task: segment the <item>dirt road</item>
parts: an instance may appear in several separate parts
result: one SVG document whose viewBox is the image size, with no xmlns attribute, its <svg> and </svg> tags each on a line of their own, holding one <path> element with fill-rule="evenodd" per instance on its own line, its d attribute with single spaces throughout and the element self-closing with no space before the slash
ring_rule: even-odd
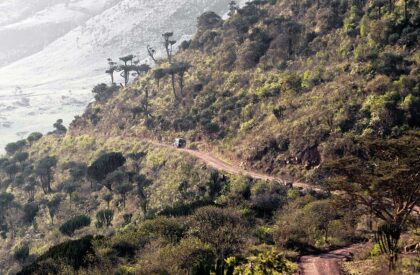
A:
<svg viewBox="0 0 420 275">
<path fill-rule="evenodd" d="M 297 274 L 310 275 L 337 275 L 341 274 L 340 267 L 340 262 L 344 260 L 351 255 L 353 249 L 351 248 L 346 248 L 333 251 L 323 254 L 317 255 L 313 255 L 305 256 L 301 257 L 299 267 L 300 271 L 301 272 Z"/>
<path fill-rule="evenodd" d="M 202 161 L 212 168 L 232 174 L 239 175 L 249 176 L 255 179 L 259 179 L 271 181 L 277 181 L 286 185 L 286 181 L 284 179 L 253 171 L 244 169 L 237 164 L 228 163 L 218 158 L 209 152 L 200 151 L 182 148 L 176 148 L 170 145 L 162 143 L 152 140 L 147 141 L 157 146 L 161 146 L 174 149 L 188 154 Z M 293 182 L 293 187 L 301 188 L 306 189 L 311 189 L 315 190 L 320 191 L 320 189 L 310 185 L 310 184 L 299 182 Z"/>
</svg>

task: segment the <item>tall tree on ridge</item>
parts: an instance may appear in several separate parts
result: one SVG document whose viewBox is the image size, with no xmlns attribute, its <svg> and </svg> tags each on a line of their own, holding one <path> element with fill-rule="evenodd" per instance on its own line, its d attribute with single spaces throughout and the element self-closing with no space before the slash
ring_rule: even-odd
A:
<svg viewBox="0 0 420 275">
<path fill-rule="evenodd" d="M 111 83 L 112 85 L 115 84 L 114 79 L 114 73 L 118 68 L 117 63 L 115 62 L 110 58 L 106 59 L 108 60 L 108 63 L 109 67 L 107 71 L 106 69 L 106 73 L 110 75 L 111 79 Z"/>
<path fill-rule="evenodd" d="M 172 57 L 173 45 L 176 44 L 176 41 L 171 39 L 173 36 L 173 32 L 167 32 L 163 34 L 162 35 L 164 39 L 164 44 L 168 59 L 168 62 L 171 63 L 172 63 Z"/>
</svg>

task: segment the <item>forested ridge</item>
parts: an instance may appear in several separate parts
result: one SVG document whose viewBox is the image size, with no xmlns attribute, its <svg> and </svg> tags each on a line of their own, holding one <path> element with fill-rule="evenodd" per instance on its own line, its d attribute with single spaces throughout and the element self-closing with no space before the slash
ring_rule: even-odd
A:
<svg viewBox="0 0 420 275">
<path fill-rule="evenodd" d="M 234 1 L 229 3 L 230 11 L 226 19 L 210 11 L 197 18 L 197 33 L 190 41 L 174 41 L 175 29 L 161 35 L 164 57 L 157 56 L 157 49 L 147 46 L 150 62 L 144 65 L 133 55 L 108 58 L 110 83 L 97 85 L 93 90 L 95 101 L 66 128 L 60 119 L 53 125 L 55 130 L 45 135 L 33 133 L 28 138 L 6 145 L 6 154 L 0 161 L 0 271 L 21 274 L 181 274 L 292 274 L 299 269 L 300 257 L 358 244 L 358 249 L 348 254 L 342 268 L 346 274 L 420 274 L 419 250 L 420 156 L 419 24 L 420 20 L 419 2 L 414 0 L 319 0 L 315 1 L 255 0 L 239 8 Z M 189 149 L 211 153 L 246 170 L 255 171 L 279 180 L 268 181 L 214 169 L 190 155 L 160 144 L 171 144 L 175 138 L 185 138 Z M 304 183 L 314 188 L 299 188 L 294 182 Z M 124 79 L 116 84 L 116 73 Z"/>
</svg>

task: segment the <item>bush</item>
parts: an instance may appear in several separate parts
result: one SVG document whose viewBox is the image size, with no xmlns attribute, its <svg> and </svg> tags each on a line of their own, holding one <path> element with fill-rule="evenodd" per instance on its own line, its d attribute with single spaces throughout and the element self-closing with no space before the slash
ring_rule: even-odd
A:
<svg viewBox="0 0 420 275">
<path fill-rule="evenodd" d="M 92 220 L 88 217 L 84 215 L 78 215 L 69 220 L 62 225 L 61 225 L 59 229 L 61 233 L 68 236 L 72 236 L 76 230 L 77 230 L 90 225 L 91 221 Z"/>
<path fill-rule="evenodd" d="M 279 208 L 286 202 L 287 194 L 287 189 L 279 184 L 271 183 L 261 182 L 252 188 L 252 192 L 251 199 L 252 203 L 251 207 L 255 212 L 258 217 L 268 218 L 272 216 L 273 212 Z"/>
<path fill-rule="evenodd" d="M 18 145 L 15 143 L 8 143 L 5 148 L 6 152 L 10 155 L 12 155 L 16 153 L 19 149 Z"/>
<path fill-rule="evenodd" d="M 294 266 L 292 262 L 288 261 L 284 255 L 273 250 L 265 253 L 260 253 L 256 256 L 252 256 L 247 258 L 247 262 L 241 266 L 235 267 L 233 274 L 292 274 L 296 267 Z"/>
<path fill-rule="evenodd" d="M 96 101 L 104 101 L 111 97 L 115 92 L 119 90 L 119 87 L 114 84 L 111 86 L 105 85 L 107 84 L 102 83 L 97 85 L 93 88 L 92 92 Z"/>
<path fill-rule="evenodd" d="M 96 225 L 97 228 L 101 228 L 104 226 L 108 227 L 111 226 L 112 226 L 112 222 L 114 215 L 113 211 L 109 209 L 105 209 L 107 210 L 101 210 L 97 212 L 96 217 L 97 220 Z"/>
<path fill-rule="evenodd" d="M 23 216 L 23 221 L 27 224 L 32 224 L 35 220 L 35 218 L 39 210 L 39 205 L 35 203 L 29 203 L 24 206 L 23 211 L 24 215 Z"/>
<path fill-rule="evenodd" d="M 14 259 L 21 263 L 24 263 L 29 256 L 29 247 L 28 245 L 24 245 L 22 246 L 17 248 L 14 253 Z"/>
<path fill-rule="evenodd" d="M 70 240 L 52 247 L 48 251 L 42 255 L 32 264 L 24 268 L 16 274 L 22 275 L 39 274 L 58 274 L 58 263 L 63 263 L 71 266 L 76 269 L 82 267 L 86 267 L 94 262 L 95 258 L 95 253 L 92 242 L 95 240 L 102 239 L 102 237 L 97 237 L 87 236 L 78 240 Z M 50 269 L 45 269 L 46 264 L 52 268 Z"/>
<path fill-rule="evenodd" d="M 154 238 L 160 238 L 169 243 L 176 243 L 180 241 L 186 232 L 187 228 L 185 224 L 180 220 L 176 218 L 164 217 L 158 217 L 154 219 L 146 221 L 142 226 L 141 230 L 145 232 L 149 237 Z"/>
<path fill-rule="evenodd" d="M 90 178 L 95 180 L 99 182 L 105 179 L 107 175 L 113 172 L 124 164 L 126 161 L 125 157 L 120 153 L 114 152 L 110 152 L 112 153 L 108 153 L 104 154 L 94 161 L 91 166 L 88 167 L 87 173 Z"/>
<path fill-rule="evenodd" d="M 42 136 L 42 133 L 36 132 L 34 132 L 30 134 L 27 138 L 27 140 L 29 143 L 30 144 L 35 143 L 33 142 L 37 141 L 42 138 L 43 134 Z"/>
</svg>

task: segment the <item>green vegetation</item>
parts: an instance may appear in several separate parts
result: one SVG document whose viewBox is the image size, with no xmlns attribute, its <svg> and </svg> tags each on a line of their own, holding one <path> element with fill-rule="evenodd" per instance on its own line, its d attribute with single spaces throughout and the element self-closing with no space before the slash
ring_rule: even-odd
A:
<svg viewBox="0 0 420 275">
<path fill-rule="evenodd" d="M 66 235 L 68 236 L 72 236 L 76 230 L 77 230 L 90 225 L 91 221 L 90 218 L 84 215 L 78 215 L 65 222 L 65 223 L 61 225 L 59 229 L 61 233 Z"/>
<path fill-rule="evenodd" d="M 418 37 L 420 11 L 415 1 L 301 1 L 271 0 L 250 2 L 241 8 L 231 0 L 229 18 L 224 19 L 212 12 L 207 12 L 198 18 L 196 35 L 189 41 L 183 41 L 176 53 L 173 31 L 158 36 L 162 41 L 165 58 L 157 58 L 156 49 L 149 46 L 145 49 L 156 65 L 153 69 L 138 62 L 133 55 L 120 57 L 120 65 L 108 58 L 111 85 L 99 84 L 93 90 L 95 101 L 65 129 L 60 119 L 54 126 L 55 131 L 47 135 L 32 132 L 28 139 L 6 145 L 6 156 L 0 159 L 0 234 L 9 244 L 0 246 L 0 257 L 8 272 L 24 274 L 50 273 L 55 274 L 222 274 L 293 274 L 300 255 L 322 252 L 359 242 L 362 248 L 343 265 L 348 272 L 387 274 L 388 266 L 399 274 L 419 273 L 418 262 L 402 252 L 404 248 L 413 250 L 418 242 L 418 217 L 414 210 L 419 206 L 420 104 Z M 156 145 L 156 141 L 169 145 L 175 137 L 185 137 L 191 149 L 206 150 L 230 163 L 290 181 L 265 181 L 210 169 L 193 157 L 169 147 Z M 125 87 L 118 87 L 114 82 L 115 71 L 124 78 Z M 314 187 L 296 188 L 305 182 Z M 4 251 L 13 246 L 11 255 Z"/>
</svg>

